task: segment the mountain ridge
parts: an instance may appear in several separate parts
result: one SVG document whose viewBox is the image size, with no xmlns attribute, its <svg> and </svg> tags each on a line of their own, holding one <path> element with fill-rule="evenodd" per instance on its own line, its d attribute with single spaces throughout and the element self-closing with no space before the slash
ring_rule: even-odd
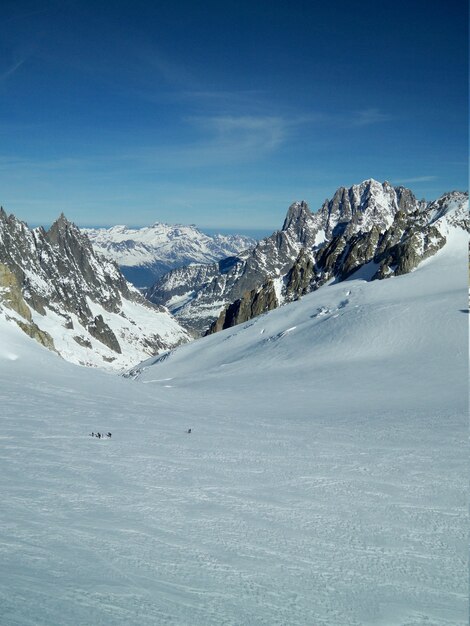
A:
<svg viewBox="0 0 470 626">
<path fill-rule="evenodd" d="M 97 229 L 85 228 L 81 230 L 90 238 L 96 251 L 119 264 L 121 270 L 128 280 L 140 289 L 148 288 L 161 276 L 175 268 L 195 263 L 211 263 L 237 253 L 241 250 L 256 245 L 256 239 L 242 235 L 224 235 L 220 234 L 210 235 L 204 233 L 194 225 L 170 224 L 156 221 L 151 227 L 132 228 L 122 225 Z"/>
<path fill-rule="evenodd" d="M 95 253 L 88 237 L 62 213 L 47 231 L 41 226 L 32 230 L 13 215 L 8 215 L 0 208 L 0 310 L 4 316 L 15 322 L 29 335 L 67 359 L 82 364 L 122 369 L 158 351 L 188 340 L 188 335 L 163 307 L 152 305 L 131 285 L 126 281 L 116 264 Z"/>
<path fill-rule="evenodd" d="M 297 200 L 289 207 L 282 229 L 263 239 L 250 251 L 246 251 L 231 260 L 229 271 L 222 272 L 216 264 L 203 268 L 196 266 L 173 271 L 159 280 L 147 293 L 147 297 L 153 302 L 167 306 L 188 330 L 197 336 L 225 326 L 226 320 L 218 318 L 225 315 L 226 308 L 244 302 L 243 310 L 249 310 L 249 293 L 259 302 L 264 301 L 269 308 L 275 307 L 272 296 L 260 297 L 260 289 L 275 290 L 278 305 L 289 299 L 294 299 L 320 286 L 332 278 L 342 279 L 373 259 L 380 241 L 382 257 L 376 261 L 381 264 L 383 274 L 374 278 L 383 278 L 388 273 L 393 273 L 389 266 L 397 262 L 396 255 L 411 255 L 411 244 L 391 250 L 407 232 L 410 237 L 414 222 L 423 237 L 427 231 L 428 238 L 421 241 L 416 232 L 414 261 L 408 260 L 399 271 L 410 271 L 413 264 L 424 258 L 425 250 L 417 254 L 417 248 L 424 242 L 427 254 L 432 252 L 431 238 L 439 238 L 440 234 L 431 230 L 431 214 L 436 215 L 442 204 L 456 200 L 462 205 L 468 202 L 468 194 L 461 192 L 451 192 L 432 202 L 418 201 L 412 191 L 404 187 L 393 187 L 386 181 L 382 183 L 369 179 L 349 188 L 341 187 L 337 189 L 331 200 L 326 200 L 315 214 L 311 212 L 306 202 Z M 304 265 L 308 255 L 311 261 L 308 280 L 303 269 L 294 266 L 301 252 Z M 297 291 L 292 280 L 299 270 L 302 274 L 301 289 Z M 461 215 L 458 223 L 468 230 L 468 221 Z M 386 268 L 387 252 L 392 255 Z M 428 210 L 427 218 L 423 217 Z"/>
</svg>

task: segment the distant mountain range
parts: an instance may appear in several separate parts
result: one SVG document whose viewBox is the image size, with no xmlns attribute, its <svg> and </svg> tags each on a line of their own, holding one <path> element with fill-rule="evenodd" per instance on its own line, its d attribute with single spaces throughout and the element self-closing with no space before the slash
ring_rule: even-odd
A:
<svg viewBox="0 0 470 626">
<path fill-rule="evenodd" d="M 145 289 L 153 285 L 157 279 L 172 269 L 195 263 L 207 264 L 235 254 L 256 244 L 256 239 L 240 235 L 207 235 L 193 225 L 171 225 L 157 222 L 151 226 L 135 229 L 120 225 L 109 228 L 91 229 L 81 229 L 90 239 L 96 251 L 117 263 L 125 277 L 139 289 Z"/>
<path fill-rule="evenodd" d="M 368 180 L 349 189 L 341 188 L 313 214 L 304 201 L 292 204 L 281 229 L 257 243 L 244 237 L 206 236 L 193 227 L 159 225 L 132 231 L 123 227 L 83 232 L 61 215 L 47 232 L 42 228 L 32 229 L 0 208 L 0 316 L 19 326 L 27 334 L 73 363 L 122 370 L 204 334 L 209 334 L 239 324 L 333 282 L 337 283 L 353 276 L 369 280 L 382 279 L 408 273 L 443 247 L 450 228 L 469 230 L 468 193 L 451 192 L 432 202 L 418 201 L 409 189 Z M 116 262 L 97 252 L 100 248 L 118 257 L 125 267 L 156 269 L 157 263 L 180 263 L 191 256 L 191 265 L 174 269 L 160 278 L 147 292 L 147 299 L 125 279 Z M 245 245 L 245 250 L 208 264 L 208 258 Z M 195 258 L 204 259 L 204 263 L 193 263 Z"/>
<path fill-rule="evenodd" d="M 146 295 L 152 302 L 166 306 L 194 336 L 217 331 L 245 321 L 314 290 L 331 280 L 342 281 L 361 268 L 368 279 L 384 278 L 409 272 L 423 260 L 438 251 L 445 243 L 446 227 L 450 222 L 468 230 L 468 193 L 451 192 L 432 202 L 418 201 L 411 190 L 370 179 L 349 188 L 340 187 L 331 200 L 326 200 L 318 212 L 312 213 L 305 202 L 296 202 L 290 207 L 281 230 L 258 242 L 255 247 L 209 265 L 194 265 L 173 270 L 157 281 Z"/>
</svg>

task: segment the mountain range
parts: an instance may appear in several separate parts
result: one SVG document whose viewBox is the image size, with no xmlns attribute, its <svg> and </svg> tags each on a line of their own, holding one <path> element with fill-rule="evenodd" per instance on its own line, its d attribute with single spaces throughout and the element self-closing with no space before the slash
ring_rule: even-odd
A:
<svg viewBox="0 0 470 626">
<path fill-rule="evenodd" d="M 448 225 L 451 221 L 465 230 L 469 230 L 468 207 L 468 193 L 451 192 L 432 202 L 418 201 L 411 190 L 370 179 L 349 188 L 340 187 L 331 200 L 326 200 L 317 213 L 312 213 L 305 202 L 295 202 L 290 207 L 281 230 L 258 242 L 255 247 L 209 265 L 194 265 L 173 270 L 164 276 L 148 291 L 147 296 L 154 303 L 166 306 L 189 332 L 196 336 L 226 328 L 298 298 L 332 280 L 341 281 L 361 269 L 369 279 L 380 279 L 411 272 L 421 261 L 432 255 L 444 245 Z"/>
<path fill-rule="evenodd" d="M 180 262 L 190 247 L 192 256 L 206 259 L 222 252 L 223 246 L 213 247 L 214 238 L 200 239 L 201 233 L 192 227 L 172 227 L 160 225 L 134 232 L 134 247 L 129 247 L 128 230 L 120 227 L 101 232 L 83 232 L 62 214 L 47 231 L 42 228 L 31 229 L 12 215 L 0 209 L 0 312 L 38 341 L 74 363 L 120 370 L 134 366 L 141 361 L 205 334 L 211 334 L 247 321 L 329 284 L 360 276 L 366 280 L 383 279 L 408 273 L 444 246 L 450 228 L 469 230 L 468 193 L 451 192 L 432 202 L 418 201 L 409 189 L 371 180 L 348 188 L 341 188 L 313 214 L 304 201 L 292 203 L 280 230 L 256 243 L 239 238 L 224 239 L 224 246 L 233 248 L 249 242 L 247 249 L 211 263 L 195 263 L 175 269 L 164 275 L 147 292 L 147 299 L 122 274 L 116 262 L 99 253 L 100 245 L 116 252 L 116 246 L 128 251 L 138 267 L 155 262 L 156 232 L 164 243 L 158 257 Z M 123 238 L 120 243 L 110 242 L 109 233 L 116 239 Z"/>
<path fill-rule="evenodd" d="M 90 229 L 82 229 L 91 241 L 96 251 L 117 263 L 125 277 L 138 288 L 142 290 L 152 286 L 157 279 L 172 269 L 195 263 L 207 264 L 235 254 L 256 244 L 256 239 L 240 235 L 209 235 L 202 232 L 194 225 L 172 225 L 156 222 L 152 226 L 134 229 L 119 224 L 110 228 Z"/>
</svg>

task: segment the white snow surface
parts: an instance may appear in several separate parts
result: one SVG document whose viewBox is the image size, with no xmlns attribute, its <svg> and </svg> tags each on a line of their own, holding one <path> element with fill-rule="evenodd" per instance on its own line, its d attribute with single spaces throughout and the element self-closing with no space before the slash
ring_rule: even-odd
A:
<svg viewBox="0 0 470 626">
<path fill-rule="evenodd" d="M 467 235 L 451 230 L 446 246 L 409 275 L 368 283 L 358 277 L 329 286 L 248 323 L 178 348 L 156 363 L 146 362 L 132 380 L 66 363 L 0 318 L 0 378 L 1 412 L 0 493 L 3 499 L 0 532 L 0 621 L 8 626 L 73 625 L 302 625 L 327 626 L 397 625 L 458 626 L 468 623 L 467 516 Z M 98 440 L 87 435 L 96 430 L 113 432 L 112 439 Z"/>
</svg>

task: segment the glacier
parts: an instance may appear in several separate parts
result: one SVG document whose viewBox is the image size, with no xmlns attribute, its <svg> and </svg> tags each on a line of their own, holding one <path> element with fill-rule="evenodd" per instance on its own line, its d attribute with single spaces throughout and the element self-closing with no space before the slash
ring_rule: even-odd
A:
<svg viewBox="0 0 470 626">
<path fill-rule="evenodd" d="M 326 625 L 330 626 L 395 625 L 459 626 L 468 623 L 467 400 L 468 363 L 467 233 L 452 229 L 443 248 L 408 275 L 368 283 L 358 273 L 248 322 L 145 361 L 125 377 L 72 365 L 45 349 L 0 318 L 0 380 L 1 412 L 0 493 L 3 499 L 0 532 L 0 601 L 2 622 L 11 626 L 92 625 Z M 112 439 L 98 440 L 88 435 L 95 431 L 112 431 Z"/>
</svg>

